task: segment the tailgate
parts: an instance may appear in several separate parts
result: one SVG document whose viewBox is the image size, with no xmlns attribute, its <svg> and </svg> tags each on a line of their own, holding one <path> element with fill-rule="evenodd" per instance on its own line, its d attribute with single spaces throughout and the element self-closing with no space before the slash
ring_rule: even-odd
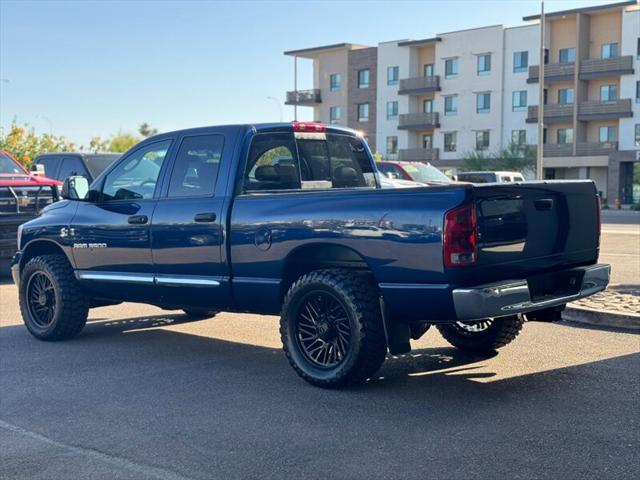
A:
<svg viewBox="0 0 640 480">
<path fill-rule="evenodd" d="M 526 278 L 538 273 L 576 266 L 595 263 L 598 255 L 599 216 L 597 194 L 594 183 L 590 181 L 550 181 L 513 184 L 488 184 L 474 186 L 472 191 L 478 222 L 478 254 L 475 272 L 484 279 Z"/>
</svg>

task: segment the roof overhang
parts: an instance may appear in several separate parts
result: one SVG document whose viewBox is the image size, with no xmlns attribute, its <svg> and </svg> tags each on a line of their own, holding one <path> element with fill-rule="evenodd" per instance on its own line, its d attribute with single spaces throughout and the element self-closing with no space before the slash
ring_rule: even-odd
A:
<svg viewBox="0 0 640 480">
<path fill-rule="evenodd" d="M 638 5 L 637 0 L 627 0 L 627 1 L 609 4 L 600 5 L 596 6 L 579 8 L 553 12 L 545 13 L 546 18 L 560 17 L 570 15 L 581 13 L 592 13 L 609 11 L 623 8 L 625 7 Z M 537 14 L 523 17 L 524 21 L 540 20 L 540 14 Z"/>
<path fill-rule="evenodd" d="M 348 43 L 338 43 L 329 45 L 295 50 L 285 51 L 283 55 L 286 55 L 307 58 L 314 58 L 318 55 L 323 53 L 327 53 L 332 51 L 345 50 L 354 50 L 358 49 L 369 48 L 368 46 L 356 44 Z"/>
<path fill-rule="evenodd" d="M 434 37 L 432 38 L 423 39 L 417 40 L 410 40 L 398 42 L 398 46 L 403 47 L 407 46 L 410 47 L 419 47 L 432 45 L 442 40 L 441 37 Z"/>
</svg>

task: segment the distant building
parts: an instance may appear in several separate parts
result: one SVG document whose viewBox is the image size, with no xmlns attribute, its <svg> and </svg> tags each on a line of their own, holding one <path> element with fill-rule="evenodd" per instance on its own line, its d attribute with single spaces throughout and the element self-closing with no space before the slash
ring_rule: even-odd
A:
<svg viewBox="0 0 640 480">
<path fill-rule="evenodd" d="M 314 60 L 314 89 L 287 92 L 287 103 L 314 107 L 314 120 L 343 124 L 363 131 L 372 149 L 391 159 L 428 161 L 442 169 L 454 172 L 461 166 L 464 154 L 474 151 L 496 151 L 514 142 L 536 146 L 539 96 L 539 15 L 523 17 L 527 25 L 509 28 L 498 25 L 438 34 L 426 39 L 385 42 L 373 47 L 344 43 L 330 46 L 290 51 L 285 54 Z M 544 172 L 546 179 L 592 178 L 609 204 L 640 202 L 640 185 L 633 185 L 634 171 L 640 170 L 640 19 L 640 9 L 636 0 L 546 14 Z"/>
</svg>

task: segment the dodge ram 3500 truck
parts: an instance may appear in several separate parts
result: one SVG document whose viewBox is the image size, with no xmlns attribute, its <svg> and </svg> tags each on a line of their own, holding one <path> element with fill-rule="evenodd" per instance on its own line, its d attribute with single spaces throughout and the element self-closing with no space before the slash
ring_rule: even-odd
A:
<svg viewBox="0 0 640 480">
<path fill-rule="evenodd" d="M 280 315 L 280 332 L 286 357 L 297 373 L 310 383 L 325 387 L 340 387 L 365 380 L 379 369 L 387 352 L 402 353 L 433 324 L 453 346 L 481 353 L 504 346 L 517 336 L 525 319 L 553 320 L 566 303 L 603 290 L 609 282 L 609 265 L 597 264 L 599 248 L 599 200 L 592 181 L 548 181 L 505 184 L 447 184 L 382 190 L 371 153 L 362 137 L 352 130 L 314 123 L 296 122 L 289 124 L 238 125 L 200 128 L 158 135 L 137 144 L 89 185 L 84 177 L 68 177 L 62 188 L 63 199 L 20 228 L 12 270 L 26 327 L 37 339 L 62 340 L 76 336 L 84 327 L 90 307 L 125 301 L 149 303 L 168 309 L 181 309 L 193 317 L 209 317 L 219 310 Z"/>
</svg>

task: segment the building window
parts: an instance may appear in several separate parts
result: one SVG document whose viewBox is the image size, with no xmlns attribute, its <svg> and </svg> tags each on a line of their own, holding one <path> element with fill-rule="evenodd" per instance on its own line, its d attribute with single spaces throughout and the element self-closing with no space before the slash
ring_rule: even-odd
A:
<svg viewBox="0 0 640 480">
<path fill-rule="evenodd" d="M 397 66 L 391 66 L 387 68 L 387 85 L 397 85 L 399 80 L 399 67 Z"/>
<path fill-rule="evenodd" d="M 480 131 L 476 131 L 476 151 L 484 151 L 488 150 L 490 142 L 490 134 L 488 130 L 484 130 Z"/>
<path fill-rule="evenodd" d="M 640 59 L 640 36 L 637 40 L 637 59 Z"/>
<path fill-rule="evenodd" d="M 423 112 L 426 113 L 432 113 L 433 111 L 433 100 L 431 99 L 427 99 L 423 100 Z"/>
<path fill-rule="evenodd" d="M 335 74 L 331 74 L 330 77 L 330 91 L 340 91 L 341 87 L 341 74 L 337 73 Z"/>
<path fill-rule="evenodd" d="M 357 114 L 358 122 L 368 122 L 369 120 L 369 103 L 363 103 L 357 105 Z"/>
<path fill-rule="evenodd" d="M 575 61 L 575 48 L 565 48 L 559 50 L 559 63 L 574 63 Z"/>
<path fill-rule="evenodd" d="M 640 81 L 637 81 L 636 84 L 636 103 L 640 103 Z"/>
<path fill-rule="evenodd" d="M 618 43 L 610 43 L 608 44 L 603 44 L 601 48 L 601 58 L 605 59 L 609 58 L 613 58 L 618 56 Z"/>
<path fill-rule="evenodd" d="M 636 147 L 640 147 L 640 124 L 635 124 L 635 145 Z"/>
<path fill-rule="evenodd" d="M 457 148 L 457 132 L 447 132 L 445 133 L 444 134 L 444 151 L 447 152 L 456 152 Z"/>
<path fill-rule="evenodd" d="M 557 130 L 557 143 L 560 144 L 572 144 L 573 142 L 573 128 L 561 128 Z"/>
<path fill-rule="evenodd" d="M 609 143 L 617 141 L 617 131 L 616 127 L 607 126 L 599 127 L 599 143 Z"/>
<path fill-rule="evenodd" d="M 491 70 L 491 54 L 483 54 L 477 56 L 477 75 L 488 75 Z"/>
<path fill-rule="evenodd" d="M 518 145 L 525 145 L 526 143 L 526 130 L 522 130 L 520 129 L 518 130 L 512 130 L 511 141 L 513 144 Z"/>
<path fill-rule="evenodd" d="M 431 134 L 424 134 L 422 137 L 422 148 L 425 149 L 432 149 L 433 147 L 433 135 Z"/>
<path fill-rule="evenodd" d="M 445 60 L 445 79 L 457 78 L 458 74 L 458 58 L 452 58 Z"/>
<path fill-rule="evenodd" d="M 398 150 L 398 137 L 396 136 L 387 136 L 386 139 L 386 153 L 389 155 L 393 155 L 397 154 Z"/>
<path fill-rule="evenodd" d="M 330 115 L 330 123 L 334 124 L 339 122 L 341 118 L 341 107 L 337 106 L 332 106 L 329 111 Z"/>
<path fill-rule="evenodd" d="M 386 111 L 387 115 L 387 119 L 390 120 L 397 119 L 398 117 L 398 102 L 396 101 L 389 101 L 391 102 L 387 102 Z"/>
<path fill-rule="evenodd" d="M 477 113 L 490 113 L 490 105 L 491 93 L 478 93 L 476 96 L 476 109 Z"/>
<path fill-rule="evenodd" d="M 526 110 L 527 106 L 527 91 L 523 90 L 524 91 L 514 91 L 512 94 L 512 111 L 516 112 L 517 111 L 522 111 Z"/>
<path fill-rule="evenodd" d="M 572 88 L 567 88 L 565 89 L 559 89 L 558 92 L 558 104 L 564 105 L 573 104 L 574 102 L 574 89 Z"/>
<path fill-rule="evenodd" d="M 365 69 L 363 70 L 359 70 L 358 73 L 358 88 L 365 89 L 365 88 L 369 88 L 370 82 L 370 71 L 369 69 Z"/>
<path fill-rule="evenodd" d="M 514 65 L 513 70 L 515 73 L 527 71 L 528 67 L 528 51 L 522 51 L 518 52 L 514 52 Z"/>
<path fill-rule="evenodd" d="M 433 77 L 434 75 L 434 65 L 432 64 L 425 64 L 423 67 L 423 76 L 426 77 Z"/>
<path fill-rule="evenodd" d="M 600 88 L 600 101 L 612 101 L 617 100 L 617 85 L 602 85 Z"/>
<path fill-rule="evenodd" d="M 457 107 L 458 102 L 457 101 L 457 95 L 450 96 L 444 96 L 444 112 L 445 116 L 450 116 L 457 115 L 458 108 Z"/>
</svg>

